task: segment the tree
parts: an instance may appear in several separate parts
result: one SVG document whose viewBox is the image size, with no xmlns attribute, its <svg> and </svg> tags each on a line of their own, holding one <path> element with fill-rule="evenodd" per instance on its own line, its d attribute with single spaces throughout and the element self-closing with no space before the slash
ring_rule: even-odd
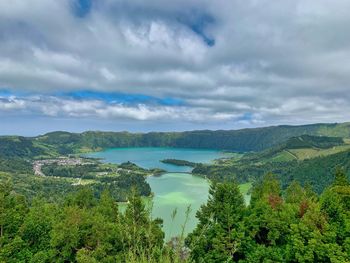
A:
<svg viewBox="0 0 350 263">
<path fill-rule="evenodd" d="M 302 202 L 302 201 L 306 199 L 306 193 L 302 186 L 297 181 L 293 181 L 287 188 L 285 192 L 285 199 L 286 203 L 291 203 L 298 204 Z"/>
<path fill-rule="evenodd" d="M 128 205 L 126 209 L 125 214 L 121 219 L 124 239 L 124 249 L 129 251 L 126 256 L 128 259 L 135 260 L 138 258 L 144 258 L 144 260 L 151 261 L 160 256 L 159 253 L 163 245 L 164 234 L 161 228 L 162 224 L 162 220 L 158 218 L 152 219 L 150 214 L 150 210 L 146 208 L 145 203 L 137 193 L 135 189 L 133 189 L 128 200 Z"/>
<path fill-rule="evenodd" d="M 335 179 L 332 185 L 335 186 L 350 186 L 350 184 L 345 172 L 344 169 L 338 166 L 336 169 L 335 175 Z"/>
<path fill-rule="evenodd" d="M 186 241 L 191 250 L 191 259 L 197 262 L 224 262 L 238 260 L 241 256 L 241 243 L 244 236 L 244 232 L 242 224 L 242 220 L 245 209 L 244 200 L 240 192 L 237 183 L 219 183 L 211 185 L 209 192 L 209 198 L 207 204 L 203 205 L 197 213 L 196 217 L 198 218 L 199 222 L 196 228 L 188 237 Z"/>
<path fill-rule="evenodd" d="M 24 196 L 19 195 L 12 191 L 12 186 L 11 182 L 7 182 L 0 185 L 0 238 L 5 236 L 10 237 L 14 237 L 14 236 L 20 227 L 23 221 L 24 217 L 28 210 L 27 202 Z"/>
<path fill-rule="evenodd" d="M 262 179 L 262 181 L 256 185 L 253 189 L 252 193 L 251 202 L 250 202 L 253 207 L 255 203 L 261 202 L 259 201 L 263 200 L 269 200 L 270 203 L 277 206 L 281 201 L 281 188 L 280 183 L 277 179 L 275 175 L 271 173 L 267 173 Z"/>
<path fill-rule="evenodd" d="M 21 237 L 26 243 L 35 257 L 35 253 L 39 253 L 41 258 L 51 257 L 47 255 L 42 255 L 50 250 L 50 242 L 51 238 L 50 234 L 57 216 L 59 215 L 59 211 L 57 205 L 48 203 L 43 200 L 34 200 L 34 201 L 28 212 L 25 217 L 23 223 L 20 228 L 19 233 Z"/>
<path fill-rule="evenodd" d="M 94 207 L 97 203 L 97 201 L 94 195 L 92 188 L 88 187 L 82 187 L 80 190 L 75 193 L 71 194 L 65 199 L 66 205 L 71 206 L 76 205 L 81 208 L 90 208 Z"/>
</svg>

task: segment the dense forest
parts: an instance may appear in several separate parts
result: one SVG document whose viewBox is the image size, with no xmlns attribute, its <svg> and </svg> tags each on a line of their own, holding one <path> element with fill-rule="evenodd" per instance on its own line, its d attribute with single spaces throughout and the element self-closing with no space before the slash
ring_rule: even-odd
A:
<svg viewBox="0 0 350 263">
<path fill-rule="evenodd" d="M 250 205 L 246 206 L 237 184 L 233 182 L 212 184 L 207 202 L 197 213 L 199 223 L 194 231 L 186 238 L 181 235 L 164 244 L 162 228 L 162 220 L 151 218 L 150 209 L 134 191 L 130 192 L 128 205 L 124 214 L 118 210 L 118 205 L 106 189 L 98 199 L 94 196 L 93 191 L 87 186 L 74 194 L 70 194 L 62 201 L 50 201 L 37 197 L 29 205 L 25 198 L 12 189 L 11 182 L 0 183 L 0 262 L 159 262 L 298 262 L 350 262 L 350 184 L 342 170 L 338 169 L 332 184 L 319 196 L 308 187 L 304 188 L 294 180 L 285 191 L 281 190 L 279 181 L 272 174 L 268 174 L 254 187 Z"/>
</svg>

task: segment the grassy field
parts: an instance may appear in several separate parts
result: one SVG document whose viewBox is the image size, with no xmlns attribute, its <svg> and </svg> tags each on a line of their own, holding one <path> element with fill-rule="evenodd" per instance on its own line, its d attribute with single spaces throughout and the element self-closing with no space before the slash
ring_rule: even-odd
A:
<svg viewBox="0 0 350 263">
<path fill-rule="evenodd" d="M 283 151 L 271 158 L 269 161 L 277 162 L 281 162 L 290 161 L 296 159 L 296 158 L 293 153 L 289 152 L 290 151 L 283 150 Z"/>
<path fill-rule="evenodd" d="M 343 145 L 336 146 L 329 148 L 325 149 L 313 148 L 289 149 L 285 149 L 277 153 L 272 156 L 262 159 L 262 162 L 285 162 L 295 160 L 302 160 L 326 156 L 334 154 L 345 151 L 350 149 L 350 139 L 346 139 L 344 140 L 345 144 Z"/>
<path fill-rule="evenodd" d="M 317 149 L 313 148 L 303 149 L 294 149 L 288 150 L 292 153 L 300 160 L 303 160 L 317 157 L 330 155 L 345 151 L 350 149 L 350 145 L 347 144 L 347 145 L 336 146 L 328 149 Z"/>
</svg>

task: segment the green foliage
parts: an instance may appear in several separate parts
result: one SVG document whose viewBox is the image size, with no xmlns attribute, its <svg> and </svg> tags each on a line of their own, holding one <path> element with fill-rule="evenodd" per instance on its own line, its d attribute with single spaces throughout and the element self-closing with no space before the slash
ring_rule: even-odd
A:
<svg viewBox="0 0 350 263">
<path fill-rule="evenodd" d="M 43 166 L 41 169 L 46 176 L 37 176 L 33 175 L 31 164 L 23 159 L 6 159 L 6 163 L 11 163 L 11 169 L 4 169 L 4 166 L 1 166 L 1 160 L 0 158 L 0 182 L 10 179 L 13 181 L 13 187 L 16 192 L 25 196 L 30 202 L 37 194 L 51 200 L 60 199 L 67 194 L 75 192 L 83 187 L 84 183 L 87 182 L 93 191 L 95 197 L 99 197 L 104 189 L 108 189 L 113 197 L 119 201 L 125 201 L 130 193 L 133 186 L 141 196 L 151 196 L 151 190 L 149 185 L 146 180 L 146 175 L 161 173 L 161 170 L 147 170 L 139 167 L 131 163 L 126 163 L 119 166 L 110 164 L 104 164 L 95 160 L 91 163 L 80 165 L 59 165 L 55 163 Z M 18 170 L 16 170 L 16 163 L 18 163 Z M 5 174 L 2 170 L 8 171 Z"/>
<path fill-rule="evenodd" d="M 287 141 L 283 146 L 288 149 L 310 148 L 329 148 L 337 146 L 344 144 L 344 142 L 342 138 L 338 137 L 316 136 L 306 135 L 302 135 L 297 137 L 293 137 L 287 140 Z"/>
<path fill-rule="evenodd" d="M 253 153 L 247 154 L 241 159 L 247 162 L 258 162 L 262 163 L 269 162 L 284 162 L 296 160 L 300 160 L 307 159 L 320 156 L 324 156 L 332 154 L 346 150 L 348 150 L 350 146 L 344 142 L 343 138 L 337 137 L 318 136 L 304 135 L 300 135 L 302 136 L 292 137 L 286 140 L 286 141 L 262 151 Z"/>
<path fill-rule="evenodd" d="M 178 166 L 187 166 L 192 167 L 196 166 L 196 163 L 184 160 L 172 159 L 163 159 L 165 160 L 161 160 L 161 162 L 170 164 Z"/>
<path fill-rule="evenodd" d="M 141 258 L 150 259 L 146 262 L 159 262 L 166 252 L 163 241 L 164 235 L 161 229 L 161 219 L 151 219 L 150 214 L 135 191 L 130 195 L 128 207 L 124 215 L 119 212 L 117 204 L 108 191 L 104 191 L 99 199 L 94 198 L 92 189 L 85 188 L 67 197 L 63 203 L 50 203 L 42 199 L 35 199 L 29 207 L 23 198 L 12 192 L 8 185 L 0 184 L 1 188 L 0 217 L 1 234 L 0 239 L 0 262 L 131 262 Z"/>
<path fill-rule="evenodd" d="M 211 186 L 207 203 L 197 212 L 198 224 L 194 231 L 189 234 L 185 242 L 188 248 L 184 247 L 181 237 L 172 239 L 168 244 L 164 244 L 164 234 L 162 230 L 162 219 L 152 219 L 150 207 L 145 205 L 135 189 L 131 190 L 125 213 L 119 213 L 117 203 L 107 189 L 96 198 L 93 188 L 85 187 L 73 194 L 69 194 L 63 201 L 50 201 L 35 197 L 30 206 L 23 196 L 17 194 L 9 181 L 0 184 L 0 262 L 159 262 L 317 262 L 350 262 L 350 209 L 349 205 L 350 185 L 345 181 L 343 172 L 338 170 L 334 183 L 324 191 L 320 197 L 311 191 L 307 185 L 304 189 L 296 180 L 283 192 L 280 187 L 280 183 L 274 175 L 270 173 L 254 186 L 250 205 L 246 206 L 238 186 L 235 182 L 215 183 Z"/>
<path fill-rule="evenodd" d="M 135 190 L 133 190 L 130 196 L 128 205 L 125 212 L 121 219 L 122 223 L 122 232 L 127 248 L 130 251 L 129 258 L 135 260 L 140 257 L 148 258 L 148 262 L 156 261 L 160 256 L 161 249 L 163 245 L 164 234 L 161 230 L 162 220 L 157 218 L 150 220 L 150 211 L 146 209 L 145 204 Z"/>
<path fill-rule="evenodd" d="M 211 188 L 209 200 L 197 214 L 199 221 L 196 229 L 188 236 L 187 243 L 191 250 L 191 257 L 194 262 L 350 262 L 349 246 L 350 242 L 350 211 L 343 196 L 336 191 L 340 190 L 336 184 L 325 191 L 318 200 L 317 196 L 308 189 L 300 186 L 297 182 L 293 182 L 284 193 L 280 189 L 280 183 L 273 174 L 268 174 L 253 190 L 251 204 L 246 207 L 242 206 L 241 197 L 236 185 L 232 183 L 221 183 Z M 350 185 L 343 186 L 349 191 Z"/>
<path fill-rule="evenodd" d="M 80 134 L 56 132 L 33 138 L 0 136 L 0 262 L 218 262 L 350 262 L 350 188 L 349 184 L 350 166 L 350 150 L 301 161 L 293 157 L 293 150 L 307 147 L 324 149 L 342 144 L 342 139 L 336 137 L 350 137 L 350 125 L 346 124 L 321 124 L 301 126 L 282 126 L 232 131 L 199 131 L 176 133 L 153 133 L 141 134 L 102 132 L 87 132 Z M 205 176 L 213 181 L 208 202 L 197 213 L 199 224 L 188 237 L 184 248 L 183 237 L 176 237 L 167 244 L 163 243 L 162 220 L 152 218 L 150 209 L 141 201 L 140 195 L 150 196 L 151 190 L 145 179 L 145 174 L 161 172 L 144 170 L 129 162 L 122 164 L 116 169 L 102 164 L 66 167 L 53 165 L 42 168 L 47 177 L 33 176 L 31 160 L 36 159 L 112 147 L 139 147 L 144 146 L 159 146 L 226 149 L 239 151 L 268 150 L 258 153 L 247 154 L 239 159 L 234 159 L 210 165 L 195 164 L 194 173 Z M 250 205 L 246 206 L 235 181 L 240 182 L 254 181 Z M 124 214 L 118 211 L 117 201 L 129 201 Z M 78 179 L 89 179 L 90 186 L 72 184 Z M 190 164 L 180 160 L 169 160 L 180 165 Z M 333 137 L 317 137 L 324 134 Z M 102 170 L 109 174 L 101 175 Z M 280 155 L 282 149 L 286 155 Z"/>
<path fill-rule="evenodd" d="M 344 169 L 343 169 L 338 166 L 336 169 L 335 175 L 335 179 L 333 183 L 333 186 L 349 186 L 350 184 L 345 172 Z"/>
<path fill-rule="evenodd" d="M 196 166 L 191 173 L 203 176 L 205 176 L 212 180 L 221 182 L 234 179 L 239 183 L 243 183 L 249 181 L 259 181 L 267 172 L 273 172 L 282 181 L 282 188 L 286 188 L 291 182 L 295 180 L 299 182 L 303 185 L 310 184 L 316 193 L 321 193 L 325 188 L 331 184 L 334 178 L 334 173 L 338 166 L 342 167 L 344 170 L 347 178 L 350 178 L 350 150 L 326 156 L 319 157 L 301 161 L 275 162 L 261 162 L 259 160 L 246 159 L 242 158 L 237 161 L 222 164 L 206 165 L 201 164 Z"/>
<path fill-rule="evenodd" d="M 44 153 L 43 149 L 35 146 L 31 138 L 27 138 L 18 136 L 1 136 L 0 139 L 0 157 L 4 158 L 19 157 L 26 157 L 28 158 L 39 155 Z"/>
<path fill-rule="evenodd" d="M 17 157 L 15 158 L 1 158 L 0 156 L 0 171 L 4 172 L 13 173 L 26 173 L 31 174 L 32 172 L 32 166 L 30 162 Z"/>
<path fill-rule="evenodd" d="M 94 179 L 97 177 L 93 174 L 97 172 L 101 172 L 97 164 L 74 165 L 68 166 L 53 164 L 49 164 L 51 165 L 46 165 L 42 167 L 42 172 L 47 176 L 66 177 L 75 178 Z M 112 170 L 108 169 L 107 169 L 102 171 L 103 172 L 109 172 Z"/>
<path fill-rule="evenodd" d="M 209 199 L 206 205 L 202 206 L 200 211 L 198 211 L 196 216 L 199 220 L 199 223 L 193 233 L 188 236 L 187 243 L 191 249 L 191 258 L 196 262 L 225 262 L 231 259 L 239 259 L 241 251 L 240 250 L 241 239 L 244 234 L 244 230 L 241 224 L 245 207 L 243 198 L 241 195 L 237 184 L 233 183 L 227 183 L 223 184 L 215 184 L 211 186 L 209 193 Z"/>
</svg>

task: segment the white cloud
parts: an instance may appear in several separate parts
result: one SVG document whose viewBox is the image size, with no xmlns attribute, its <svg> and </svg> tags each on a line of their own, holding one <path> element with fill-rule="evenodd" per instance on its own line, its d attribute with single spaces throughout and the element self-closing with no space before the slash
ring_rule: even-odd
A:
<svg viewBox="0 0 350 263">
<path fill-rule="evenodd" d="M 110 103 L 100 100 L 79 100 L 71 98 L 63 98 L 51 96 L 32 96 L 19 98 L 15 97 L 7 98 L 6 97 L 0 98 L 0 111 L 13 111 L 18 114 L 19 109 L 24 114 L 33 114 L 45 116 L 60 117 L 93 118 L 101 118 L 119 120 L 123 119 L 147 121 L 166 120 L 197 122 L 216 121 L 224 121 L 233 120 L 241 117 L 241 114 L 236 114 L 220 112 L 213 112 L 212 110 L 202 107 L 174 106 L 151 105 L 141 104 L 141 103 L 130 105 L 112 102 Z"/>
<path fill-rule="evenodd" d="M 197 0 L 179 0 L 168 2 L 157 0 L 144 1 L 136 0 L 130 1 L 114 0 L 94 1 L 92 11 L 84 17 L 76 17 L 72 9 L 72 0 L 37 0 L 19 1 L 0 1 L 0 86 L 16 93 L 25 92 L 44 95 L 40 99 L 24 98 L 4 99 L 0 101 L 0 112 L 15 109 L 52 116 L 120 118 L 145 121 L 170 120 L 184 120 L 196 122 L 229 121 L 254 124 L 297 123 L 321 121 L 331 122 L 347 120 L 350 101 L 349 75 L 350 35 L 347 26 L 350 22 L 349 10 L 350 2 L 343 0 L 311 1 L 289 0 L 276 2 L 248 0 L 244 2 L 236 0 L 201 1 Z M 99 92 L 120 92 L 130 94 L 143 94 L 159 98 L 174 97 L 182 100 L 186 106 L 166 106 L 145 104 L 127 105 L 88 100 L 82 101 L 51 96 L 59 91 L 92 90 Z M 206 43 L 206 36 L 216 41 L 212 47 Z M 239 119 L 247 114 L 251 116 L 249 120 Z M 209 22 L 204 17 L 210 17 Z"/>
<path fill-rule="evenodd" d="M 8 111 L 23 109 L 25 108 L 25 102 L 22 100 L 14 98 L 4 99 L 0 97 L 0 110 L 3 111 L 7 112 Z"/>
<path fill-rule="evenodd" d="M 112 81 L 116 79 L 115 73 L 114 75 L 109 69 L 108 69 L 104 67 L 100 69 L 100 72 L 103 77 L 108 81 Z"/>
</svg>

